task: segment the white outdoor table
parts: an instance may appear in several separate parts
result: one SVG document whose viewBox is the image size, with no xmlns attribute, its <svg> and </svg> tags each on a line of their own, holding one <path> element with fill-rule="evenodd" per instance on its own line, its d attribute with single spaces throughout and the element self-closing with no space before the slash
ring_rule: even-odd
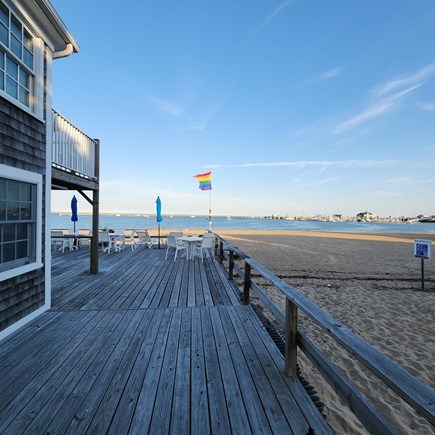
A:
<svg viewBox="0 0 435 435">
<path fill-rule="evenodd" d="M 186 260 L 190 260 L 194 258 L 194 244 L 202 240 L 202 238 L 201 237 L 193 236 L 184 236 L 180 238 L 182 240 L 186 247 Z"/>
</svg>

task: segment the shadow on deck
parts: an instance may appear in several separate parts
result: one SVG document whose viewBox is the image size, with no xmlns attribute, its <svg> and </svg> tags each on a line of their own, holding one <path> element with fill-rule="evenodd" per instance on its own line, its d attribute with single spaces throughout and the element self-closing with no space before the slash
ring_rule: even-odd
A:
<svg viewBox="0 0 435 435">
<path fill-rule="evenodd" d="M 97 276 L 88 274 L 89 251 L 85 249 L 55 258 L 52 269 L 52 294 L 53 308 L 0 343 L 0 433 L 151 433 L 202 433 L 291 433 L 306 434 L 312 429 L 317 433 L 330 433 L 329 428 L 297 379 L 287 378 L 282 374 L 283 358 L 250 307 L 240 305 L 239 290 L 229 281 L 220 265 L 212 259 L 188 261 L 181 259 L 174 262 L 172 255 L 165 261 L 165 250 L 145 249 L 100 255 L 100 272 Z"/>
</svg>

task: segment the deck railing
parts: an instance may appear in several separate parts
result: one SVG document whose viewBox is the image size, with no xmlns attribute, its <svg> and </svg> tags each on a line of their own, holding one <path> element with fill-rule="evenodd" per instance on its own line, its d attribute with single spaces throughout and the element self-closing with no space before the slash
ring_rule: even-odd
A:
<svg viewBox="0 0 435 435">
<path fill-rule="evenodd" d="M 435 396 L 434 392 L 348 328 L 328 314 L 300 292 L 278 277 L 261 264 L 243 253 L 220 236 L 216 235 L 217 244 L 216 249 L 221 263 L 227 262 L 229 280 L 236 274 L 243 280 L 242 303 L 249 304 L 251 289 L 285 331 L 285 358 L 284 371 L 289 376 L 296 376 L 297 364 L 297 346 L 301 349 L 313 364 L 370 433 L 397 433 L 397 431 L 373 405 L 336 367 L 305 334 L 298 330 L 298 311 L 300 310 L 325 331 L 338 343 L 354 356 L 433 425 L 435 424 Z M 262 286 L 253 279 L 252 269 L 270 283 L 286 297 L 286 313 L 273 301 Z M 244 267 L 240 267 L 240 262 L 244 263 Z"/>
<path fill-rule="evenodd" d="M 53 110 L 53 135 L 52 162 L 53 166 L 82 177 L 92 179 L 96 179 L 95 165 L 96 161 L 96 142 L 75 126 L 59 113 Z"/>
</svg>

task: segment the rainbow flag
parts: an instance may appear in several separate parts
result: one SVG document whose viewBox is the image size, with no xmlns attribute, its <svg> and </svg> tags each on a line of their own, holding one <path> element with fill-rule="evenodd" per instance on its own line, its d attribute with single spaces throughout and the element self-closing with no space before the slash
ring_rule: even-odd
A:
<svg viewBox="0 0 435 435">
<path fill-rule="evenodd" d="M 199 189 L 204 190 L 212 190 L 211 181 L 211 171 L 203 174 L 201 174 L 195 175 L 194 178 L 199 181 Z"/>
</svg>

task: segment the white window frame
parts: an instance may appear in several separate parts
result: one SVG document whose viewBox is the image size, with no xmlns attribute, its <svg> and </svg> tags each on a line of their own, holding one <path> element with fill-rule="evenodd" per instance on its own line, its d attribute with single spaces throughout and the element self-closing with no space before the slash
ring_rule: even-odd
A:
<svg viewBox="0 0 435 435">
<path fill-rule="evenodd" d="M 44 44 L 41 38 L 36 37 L 34 32 L 32 32 L 17 13 L 10 8 L 4 1 L 0 0 L 3 6 L 7 8 L 12 15 L 19 21 L 28 34 L 32 36 L 33 52 L 33 69 L 31 69 L 8 48 L 2 43 L 0 41 L 0 47 L 14 62 L 18 63 L 21 68 L 30 74 L 30 93 L 29 97 L 30 101 L 28 106 L 22 103 L 19 99 L 19 93 L 17 99 L 12 96 L 6 91 L 6 86 L 4 90 L 0 89 L 0 95 L 7 100 L 28 113 L 43 121 L 43 106 L 44 82 L 43 78 L 44 70 Z"/>
<path fill-rule="evenodd" d="M 35 261 L 26 265 L 18 266 L 0 273 L 0 281 L 2 281 L 43 267 L 42 258 L 42 204 L 43 182 L 42 175 L 28 171 L 23 170 L 0 164 L 0 177 L 32 184 L 36 185 L 36 226 Z"/>
</svg>

